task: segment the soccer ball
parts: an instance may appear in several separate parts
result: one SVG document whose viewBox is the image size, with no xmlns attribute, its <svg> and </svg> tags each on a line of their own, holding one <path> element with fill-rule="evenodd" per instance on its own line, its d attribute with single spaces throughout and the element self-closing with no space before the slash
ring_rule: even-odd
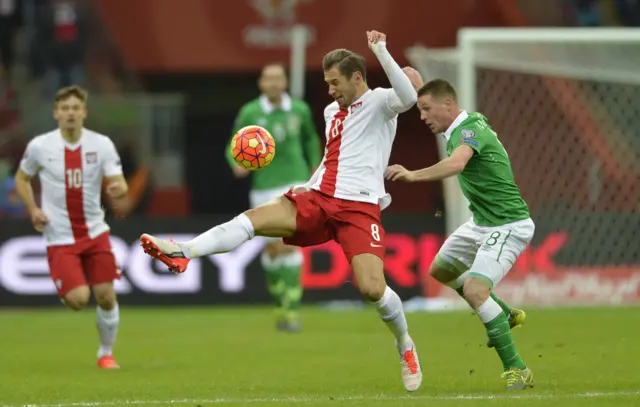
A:
<svg viewBox="0 0 640 407">
<path fill-rule="evenodd" d="M 240 166 L 249 170 L 256 170 L 261 169 L 269 165 L 272 161 L 275 155 L 275 142 L 271 134 L 265 128 L 255 125 L 251 125 L 241 129 L 234 135 L 230 146 L 233 158 Z"/>
</svg>

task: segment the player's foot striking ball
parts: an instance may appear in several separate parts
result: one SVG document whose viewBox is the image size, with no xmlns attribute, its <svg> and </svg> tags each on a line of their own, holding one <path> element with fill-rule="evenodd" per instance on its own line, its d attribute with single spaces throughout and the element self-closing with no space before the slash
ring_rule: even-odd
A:
<svg viewBox="0 0 640 407">
<path fill-rule="evenodd" d="M 393 334 L 401 368 L 401 377 L 406 390 L 415 391 L 421 386 L 422 374 L 415 343 L 408 333 L 408 326 L 400 298 L 386 283 L 383 266 L 386 251 L 384 245 L 384 229 L 380 221 L 380 212 L 390 204 L 390 198 L 384 188 L 384 174 L 395 135 L 398 114 L 407 111 L 416 103 L 417 95 L 408 77 L 392 58 L 386 48 L 386 35 L 371 30 L 367 35 L 369 47 L 380 62 L 391 83 L 392 89 L 368 89 L 364 58 L 350 51 L 341 48 L 328 53 L 323 60 L 324 78 L 334 102 L 327 106 L 324 113 L 327 143 L 323 160 L 309 181 L 266 203 L 243 213 L 228 222 L 215 227 L 188 242 L 169 243 L 144 234 L 141 238 L 141 243 L 150 255 L 162 261 L 172 270 L 185 271 L 186 259 L 230 251 L 256 236 L 281 237 L 285 244 L 296 246 L 313 246 L 333 240 L 339 244 L 354 271 L 358 288 L 363 296 L 376 310 L 380 318 Z"/>
<path fill-rule="evenodd" d="M 509 271 L 516 260 L 526 248 L 533 236 L 535 227 L 530 217 L 529 210 L 516 184 L 507 152 L 484 116 L 478 113 L 464 111 L 458 105 L 455 89 L 446 81 L 437 79 L 424 84 L 417 73 L 412 80 L 418 91 L 418 106 L 421 118 L 438 137 L 444 137 L 447 141 L 446 149 L 448 157 L 433 166 L 411 172 L 400 165 L 389 166 L 385 175 L 388 180 L 409 182 L 434 181 L 457 175 L 462 192 L 469 201 L 473 218 L 461 226 L 447 238 L 430 268 L 430 275 L 442 283 L 456 290 L 476 312 L 486 329 L 489 346 L 495 349 L 501 361 L 508 390 L 533 387 L 533 375 L 521 358 L 514 341 L 511 329 L 524 323 L 526 315 L 522 310 L 511 308 L 492 293 L 493 289 Z"/>
</svg>

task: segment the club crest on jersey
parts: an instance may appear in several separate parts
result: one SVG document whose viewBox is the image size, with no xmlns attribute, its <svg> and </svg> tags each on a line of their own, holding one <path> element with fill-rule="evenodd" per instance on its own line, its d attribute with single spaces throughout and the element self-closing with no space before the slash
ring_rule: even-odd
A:
<svg viewBox="0 0 640 407">
<path fill-rule="evenodd" d="M 97 157 L 97 153 L 95 152 L 88 152 L 86 153 L 85 154 L 85 160 L 87 164 L 96 164 L 98 160 Z"/>
<path fill-rule="evenodd" d="M 475 137 L 475 133 L 473 130 L 469 129 L 462 129 L 461 132 L 462 137 L 465 138 L 471 138 Z"/>
<path fill-rule="evenodd" d="M 355 103 L 350 106 L 351 111 L 349 112 L 352 114 L 353 114 L 355 110 L 361 107 L 362 107 L 363 103 L 362 101 Z"/>
</svg>

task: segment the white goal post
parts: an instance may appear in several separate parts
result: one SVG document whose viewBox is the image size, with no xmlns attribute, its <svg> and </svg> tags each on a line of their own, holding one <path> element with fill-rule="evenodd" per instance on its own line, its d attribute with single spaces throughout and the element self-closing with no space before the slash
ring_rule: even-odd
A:
<svg viewBox="0 0 640 407">
<path fill-rule="evenodd" d="M 632 211 L 634 198 L 638 209 L 637 185 L 628 185 L 635 192 L 625 191 L 624 182 L 638 180 L 640 141 L 640 29 L 606 28 L 464 28 L 458 31 L 456 48 L 432 49 L 419 45 L 409 48 L 406 54 L 412 66 L 420 71 L 425 81 L 435 78 L 447 79 L 456 87 L 460 104 L 464 109 L 485 114 L 509 151 L 517 180 L 534 211 L 545 212 L 570 205 L 577 213 L 593 207 L 600 213 Z M 444 182 L 446 232 L 450 233 L 469 218 L 468 203 L 462 195 L 456 180 L 452 178 Z M 564 171 L 574 171 L 575 185 L 571 184 L 562 191 L 563 184 L 570 181 L 566 176 L 553 177 Z M 621 181 L 616 187 L 618 191 L 605 193 L 609 180 Z M 438 136 L 438 146 L 441 158 L 445 157 L 444 140 Z M 564 138 L 580 147 L 567 148 L 558 140 Z M 539 144 L 547 145 L 546 153 L 542 153 Z M 544 182 L 538 173 L 548 172 Z M 549 194 L 547 205 L 543 197 Z"/>
</svg>

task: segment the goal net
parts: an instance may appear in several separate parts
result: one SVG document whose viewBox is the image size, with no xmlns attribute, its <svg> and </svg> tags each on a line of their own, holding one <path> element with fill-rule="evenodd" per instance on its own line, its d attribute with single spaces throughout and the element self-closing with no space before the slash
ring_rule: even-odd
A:
<svg viewBox="0 0 640 407">
<path fill-rule="evenodd" d="M 615 304 L 640 301 L 640 68 L 640 30 L 612 29 L 460 29 L 457 47 L 449 49 L 432 49 L 416 46 L 407 50 L 408 60 L 420 71 L 426 81 L 437 77 L 448 80 L 456 87 L 462 108 L 485 114 L 510 155 L 517 182 L 531 210 L 537 228 L 532 244 L 496 291 L 512 302 L 555 305 L 560 303 Z M 451 231 L 468 219 L 470 215 L 457 183 L 452 178 L 444 186 L 447 232 Z M 441 291 L 438 285 L 427 283 L 425 289 L 428 296 L 450 296 L 453 290 Z M 438 146 L 443 157 L 444 151 L 440 136 Z"/>
</svg>

